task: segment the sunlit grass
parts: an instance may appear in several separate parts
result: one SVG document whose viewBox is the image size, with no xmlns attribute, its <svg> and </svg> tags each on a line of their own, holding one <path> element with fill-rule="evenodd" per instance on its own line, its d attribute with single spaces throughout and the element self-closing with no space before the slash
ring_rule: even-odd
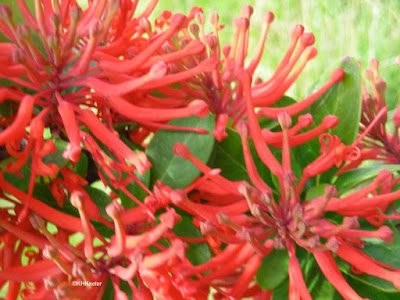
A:
<svg viewBox="0 0 400 300">
<path fill-rule="evenodd" d="M 250 49 L 253 49 L 258 38 L 260 25 L 260 16 L 267 11 L 273 11 L 275 19 L 271 27 L 261 63 L 257 75 L 265 79 L 269 76 L 285 53 L 289 40 L 289 33 L 292 26 L 296 24 L 302 24 L 306 30 L 314 33 L 316 40 L 315 46 L 319 49 L 318 55 L 307 67 L 297 82 L 288 93 L 297 99 L 302 98 L 325 70 L 329 70 L 345 56 L 352 56 L 359 60 L 364 68 L 368 65 L 369 59 L 376 58 L 380 61 L 381 71 L 381 76 L 387 83 L 388 90 L 387 95 L 388 103 L 392 108 L 397 103 L 400 93 L 398 87 L 400 76 L 400 70 L 394 59 L 400 54 L 399 22 L 400 16 L 400 1 L 368 1 L 354 0 L 320 1 L 310 0 L 302 1 L 296 0 L 268 1 L 260 0 L 244 1 L 240 0 L 221 1 L 199 0 L 160 0 L 155 15 L 166 9 L 176 12 L 188 13 L 193 5 L 202 7 L 207 19 L 213 11 L 219 12 L 221 23 L 226 23 L 226 27 L 221 33 L 223 43 L 229 43 L 232 35 L 232 18 L 240 16 L 240 10 L 243 5 L 248 4 L 254 6 L 254 13 L 251 20 L 251 40 Z"/>
</svg>

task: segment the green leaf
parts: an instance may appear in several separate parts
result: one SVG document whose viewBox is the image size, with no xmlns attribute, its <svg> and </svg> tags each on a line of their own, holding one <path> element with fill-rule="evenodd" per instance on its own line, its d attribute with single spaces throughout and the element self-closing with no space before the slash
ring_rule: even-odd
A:
<svg viewBox="0 0 400 300">
<path fill-rule="evenodd" d="M 274 289 L 283 283 L 288 277 L 289 259 L 288 255 L 287 250 L 278 250 L 274 249 L 269 255 L 264 257 L 262 263 L 257 272 L 256 277 L 257 282 L 263 290 L 270 290 Z"/>
<path fill-rule="evenodd" d="M 380 289 L 378 289 L 368 284 L 366 284 L 361 281 L 357 280 L 350 276 L 345 276 L 346 280 L 350 285 L 361 297 L 370 299 L 389 300 L 396 300 L 400 299 L 400 291 L 398 290 L 394 292 L 386 292 Z"/>
<path fill-rule="evenodd" d="M 212 168 L 217 168 L 221 169 L 221 176 L 233 181 L 237 181 L 244 180 L 250 183 L 252 183 L 248 175 L 244 159 L 241 140 L 239 134 L 231 129 L 227 129 L 226 131 L 229 136 L 221 142 L 216 144 L 215 156 L 213 162 L 210 164 Z M 250 139 L 249 146 L 257 169 L 262 179 L 271 187 L 273 187 L 270 170 L 262 163 L 256 152 L 253 142 Z"/>
<path fill-rule="evenodd" d="M 1 103 L 0 104 L 0 116 L 5 117 L 9 117 L 15 113 L 15 111 L 13 107 L 9 101 L 5 101 Z M 0 81 L 0 86 L 5 86 L 1 83 Z"/>
<path fill-rule="evenodd" d="M 2 161 L 2 170 L 5 180 L 22 191 L 26 192 L 28 191 L 29 183 L 31 172 L 31 161 L 29 158 L 28 162 L 18 171 L 21 173 L 22 177 L 17 176 L 15 173 L 7 173 L 4 169 L 3 167 L 12 161 L 15 161 L 15 158 L 11 157 Z"/>
<path fill-rule="evenodd" d="M 79 175 L 84 178 L 86 178 L 86 176 L 88 169 L 88 159 L 86 154 L 82 150 L 79 161 L 75 164 L 74 173 Z"/>
<path fill-rule="evenodd" d="M 178 213 L 182 216 L 182 220 L 174 226 L 173 230 L 177 236 L 192 238 L 199 238 L 203 237 L 198 228 L 194 226 L 192 221 L 192 217 L 182 210 L 176 209 Z M 186 251 L 186 256 L 194 265 L 198 265 L 206 262 L 211 259 L 212 255 L 211 250 L 207 243 L 188 243 L 189 247 Z"/>
<path fill-rule="evenodd" d="M 314 186 L 307 191 L 306 195 L 305 200 L 308 201 L 315 199 L 320 196 L 324 195 L 326 187 L 329 185 L 327 184 L 323 184 L 315 186 Z"/>
<path fill-rule="evenodd" d="M 339 65 L 345 72 L 345 76 L 343 80 L 333 86 L 326 92 L 315 102 L 311 105 L 307 111 L 312 114 L 315 124 L 320 124 L 325 116 L 330 115 L 334 115 L 339 118 L 339 122 L 336 127 L 328 131 L 331 135 L 336 135 L 341 139 L 344 144 L 349 145 L 355 140 L 357 136 L 361 113 L 361 75 L 356 59 L 349 57 L 345 57 Z M 320 82 L 316 84 L 317 89 L 323 84 L 329 76 L 333 68 L 329 68 L 329 71 L 323 75 Z"/>
<path fill-rule="evenodd" d="M 164 130 L 159 130 L 154 136 L 147 148 L 146 152 L 152 164 L 152 182 L 158 179 L 167 185 L 174 189 L 187 187 L 201 172 L 191 162 L 180 157 L 174 154 L 172 150 L 175 143 L 179 142 L 185 144 L 189 149 L 192 154 L 205 164 L 209 159 L 214 146 L 214 139 L 211 133 L 214 129 L 215 125 L 213 117 L 210 113 L 207 117 L 201 118 L 194 116 L 186 118 L 172 120 L 167 124 L 178 126 L 196 128 L 204 128 L 210 133 L 202 134 L 182 131 Z"/>
<path fill-rule="evenodd" d="M 335 184 L 339 193 L 340 194 L 368 180 L 375 178 L 379 172 L 385 169 L 391 172 L 396 172 L 400 171 L 400 164 L 393 165 L 375 165 L 368 167 L 364 167 L 348 171 L 341 175 L 336 179 Z"/>
</svg>

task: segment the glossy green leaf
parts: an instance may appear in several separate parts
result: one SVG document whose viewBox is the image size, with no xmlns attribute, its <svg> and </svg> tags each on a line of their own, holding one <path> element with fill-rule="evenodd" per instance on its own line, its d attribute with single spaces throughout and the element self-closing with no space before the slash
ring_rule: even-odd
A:
<svg viewBox="0 0 400 300">
<path fill-rule="evenodd" d="M 327 184 L 320 184 L 322 185 L 318 185 L 314 186 L 307 191 L 305 199 L 308 201 L 315 199 L 320 196 L 324 195 L 326 187 L 329 185 Z"/>
<path fill-rule="evenodd" d="M 273 290 L 272 300 L 278 300 L 289 299 L 289 279 L 287 278 L 278 286 Z"/>
<path fill-rule="evenodd" d="M 79 175 L 85 179 L 88 171 L 88 159 L 86 153 L 82 151 L 79 161 L 75 164 L 74 173 Z"/>
<path fill-rule="evenodd" d="M 282 250 L 278 250 L 274 249 L 268 256 L 263 257 L 262 263 L 257 272 L 256 277 L 257 282 L 263 290 L 270 290 L 274 289 L 283 283 L 288 277 L 289 259 L 288 254 L 286 249 Z"/>
<path fill-rule="evenodd" d="M 1 103 L 0 104 L 0 116 L 5 117 L 9 117 L 15 113 L 16 112 L 15 110 L 9 101 L 5 101 Z M 0 86 L 5 86 L 1 83 L 0 81 Z"/>
<path fill-rule="evenodd" d="M 217 168 L 221 169 L 221 175 L 229 180 L 236 181 L 244 180 L 251 183 L 245 164 L 243 153 L 241 140 L 239 134 L 231 129 L 227 129 L 226 131 L 228 135 L 222 142 L 216 143 L 215 156 L 211 164 L 210 164 L 212 168 Z M 250 149 L 257 169 L 262 179 L 271 187 L 273 187 L 270 170 L 264 165 L 257 155 L 253 142 L 250 139 Z"/>
<path fill-rule="evenodd" d="M 351 144 L 356 138 L 358 131 L 361 113 L 361 75 L 356 59 L 349 57 L 345 57 L 339 65 L 345 72 L 345 76 L 343 80 L 333 86 L 308 108 L 307 112 L 312 114 L 315 124 L 320 124 L 325 116 L 330 115 L 334 115 L 339 118 L 339 122 L 336 127 L 328 131 L 331 135 L 336 135 L 347 145 Z M 317 89 L 324 83 L 329 76 L 333 68 L 328 68 L 327 73 L 322 76 L 321 81 L 315 85 Z"/>
<path fill-rule="evenodd" d="M 184 188 L 190 184 L 201 172 L 191 162 L 180 157 L 174 154 L 172 150 L 174 145 L 178 142 L 186 145 L 194 156 L 204 163 L 207 163 L 209 159 L 214 146 L 214 138 L 211 133 L 214 129 L 215 125 L 213 117 L 210 113 L 207 117 L 201 118 L 194 116 L 186 118 L 172 120 L 168 124 L 185 127 L 198 128 L 204 128 L 210 133 L 202 134 L 182 131 L 164 130 L 160 130 L 156 133 L 148 146 L 146 153 L 152 164 L 152 182 L 159 179 L 165 184 L 175 189 L 180 188 Z"/>
<path fill-rule="evenodd" d="M 345 276 L 346 281 L 350 284 L 350 285 L 361 297 L 369 299 L 390 300 L 396 300 L 400 299 L 400 292 L 399 290 L 392 292 L 385 292 L 384 290 L 378 289 L 368 284 L 366 284 L 350 276 Z"/>
<path fill-rule="evenodd" d="M 368 180 L 375 178 L 379 172 L 385 169 L 391 172 L 396 172 L 400 171 L 400 165 L 375 165 L 368 167 L 364 167 L 348 171 L 343 174 L 339 176 L 335 182 L 335 184 L 339 193 L 344 192 Z"/>
<path fill-rule="evenodd" d="M 2 170 L 5 180 L 14 186 L 23 191 L 27 193 L 29 185 L 31 170 L 31 160 L 28 160 L 28 161 L 19 171 L 22 176 L 22 177 L 19 176 L 14 173 L 7 173 L 4 168 L 5 165 L 12 161 L 15 161 L 15 158 L 11 157 L 2 161 Z"/>
</svg>

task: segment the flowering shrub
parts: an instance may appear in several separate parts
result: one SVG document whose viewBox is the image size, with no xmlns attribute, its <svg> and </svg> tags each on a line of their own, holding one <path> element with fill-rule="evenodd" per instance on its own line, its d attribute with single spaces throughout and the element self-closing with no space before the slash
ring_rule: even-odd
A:
<svg viewBox="0 0 400 300">
<path fill-rule="evenodd" d="M 393 299 L 400 294 L 400 237 L 397 229 L 399 188 L 399 142 L 400 110 L 389 111 L 385 101 L 385 83 L 379 76 L 377 60 L 371 60 L 371 70 L 365 71 L 366 85 L 355 58 L 345 58 L 337 68 L 332 68 L 305 98 L 297 101 L 284 95 L 316 53 L 313 33 L 306 33 L 300 24 L 292 27 L 288 49 L 273 74 L 264 80 L 255 76 L 274 16 L 270 11 L 263 16 L 259 41 L 252 54 L 248 56 L 250 23 L 254 8 L 245 5 L 235 21 L 231 45 L 220 46 L 219 35 L 224 31 L 216 12 L 210 16 L 211 32 L 206 31 L 202 8 L 194 7 L 187 16 L 164 11 L 152 23 L 148 20 L 158 1 L 150 0 L 143 12 L 137 12 L 137 0 L 92 0 L 84 10 L 74 1 L 34 1 L 34 13 L 23 0 L 14 0 L 25 21 L 18 25 L 8 4 L 0 4 L 0 29 L 4 37 L 0 44 L 1 84 L 0 91 L 0 294 L 9 299 L 276 299 Z"/>
</svg>

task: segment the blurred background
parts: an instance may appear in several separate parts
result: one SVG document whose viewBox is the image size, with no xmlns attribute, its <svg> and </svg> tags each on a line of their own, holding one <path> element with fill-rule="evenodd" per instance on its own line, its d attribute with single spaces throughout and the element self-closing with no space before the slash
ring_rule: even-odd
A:
<svg viewBox="0 0 400 300">
<path fill-rule="evenodd" d="M 176 12 L 188 13 L 193 5 L 202 7 L 207 20 L 213 11 L 219 12 L 220 22 L 226 25 L 220 35 L 223 44 L 231 43 L 232 31 L 232 19 L 240 16 L 241 7 L 247 4 L 253 6 L 254 12 L 250 22 L 251 40 L 249 57 L 257 42 L 261 25 L 260 18 L 264 12 L 270 11 L 274 13 L 275 19 L 271 25 L 262 60 L 256 74 L 264 79 L 269 77 L 285 53 L 289 42 L 289 32 L 293 25 L 302 24 L 307 32 L 314 32 L 318 56 L 309 63 L 296 83 L 289 91 L 289 95 L 300 100 L 325 71 L 329 71 L 346 56 L 352 56 L 360 61 L 364 70 L 371 58 L 377 58 L 380 63 L 381 76 L 387 83 L 387 102 L 392 108 L 397 104 L 400 94 L 400 69 L 395 60 L 400 54 L 400 0 L 338 0 L 332 1 L 296 0 L 160 0 L 156 10 L 154 16 L 166 9 Z M 142 5 L 147 1 L 139 1 Z"/>
</svg>

